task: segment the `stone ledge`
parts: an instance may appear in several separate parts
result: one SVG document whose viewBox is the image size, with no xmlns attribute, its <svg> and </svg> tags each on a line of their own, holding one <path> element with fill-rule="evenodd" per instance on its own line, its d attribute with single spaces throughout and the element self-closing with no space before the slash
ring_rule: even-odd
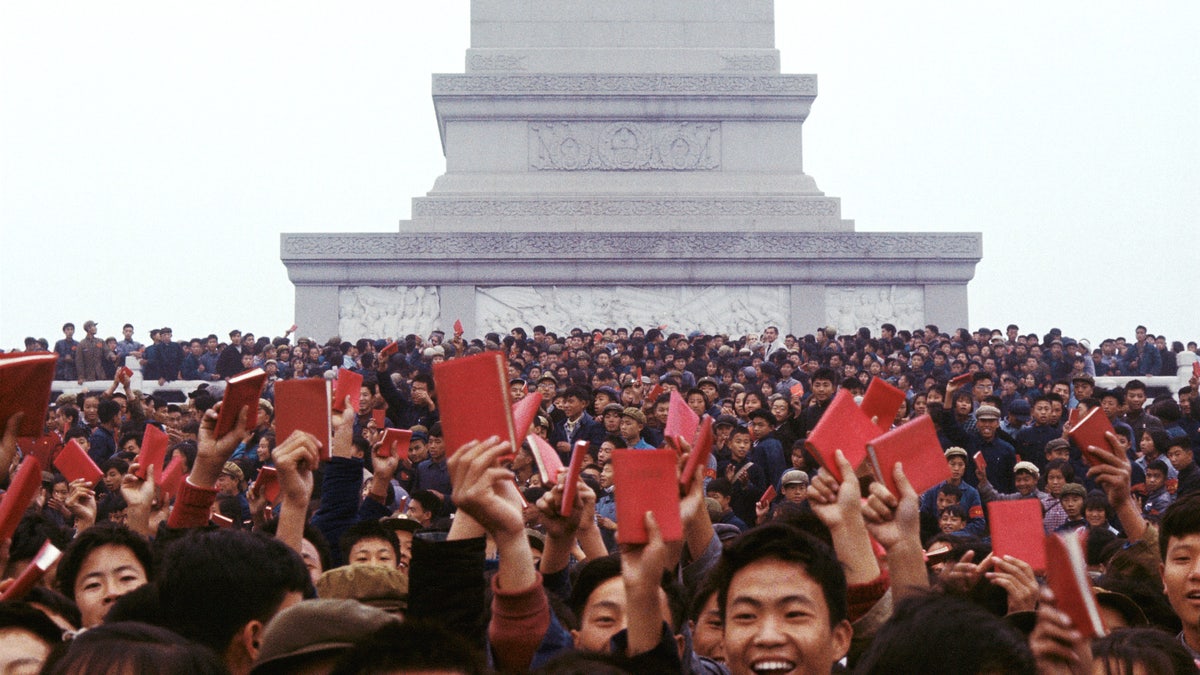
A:
<svg viewBox="0 0 1200 675">
<path fill-rule="evenodd" d="M 432 90 L 433 96 L 462 95 L 519 95 L 523 94 L 566 95 L 593 95 L 608 96 L 625 94 L 647 96 L 739 95 L 768 95 L 817 96 L 817 76 L 809 74 L 748 75 L 648 75 L 626 74 L 605 75 L 589 74 L 497 75 L 475 74 L 433 74 Z"/>
</svg>

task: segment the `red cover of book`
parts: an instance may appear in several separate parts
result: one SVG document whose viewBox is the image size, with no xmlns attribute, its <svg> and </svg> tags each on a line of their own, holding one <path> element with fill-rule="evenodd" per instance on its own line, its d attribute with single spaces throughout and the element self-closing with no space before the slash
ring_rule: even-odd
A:
<svg viewBox="0 0 1200 675">
<path fill-rule="evenodd" d="M 25 453 L 37 458 L 42 467 L 52 465 L 53 454 L 54 450 L 60 445 L 60 438 L 55 434 L 51 433 L 36 439 L 20 439 L 19 447 L 23 449 L 29 448 Z"/>
<path fill-rule="evenodd" d="M 324 444 L 322 460 L 327 461 L 332 460 L 331 389 L 331 382 L 322 378 L 295 380 L 282 380 L 275 383 L 276 438 L 281 442 L 298 429 L 311 434 Z"/>
<path fill-rule="evenodd" d="M 393 354 L 398 353 L 399 345 L 397 342 L 390 342 L 379 352 L 378 357 L 381 359 L 387 359 Z"/>
<path fill-rule="evenodd" d="M 973 458 L 976 465 L 980 470 L 986 471 L 987 465 L 986 459 L 982 453 L 982 451 L 977 451 Z"/>
<path fill-rule="evenodd" d="M 119 379 L 124 382 L 129 380 L 133 375 L 133 371 L 126 366 L 122 366 L 119 370 Z"/>
<path fill-rule="evenodd" d="M 453 325 L 453 331 L 454 335 L 459 336 L 463 335 L 465 331 L 462 323 L 460 319 L 456 319 Z"/>
<path fill-rule="evenodd" d="M 682 540 L 682 525 L 680 517 L 676 474 L 677 460 L 675 452 L 670 450 L 643 450 L 617 449 L 612 454 L 618 527 L 617 534 L 617 543 L 640 544 L 648 543 L 648 536 L 644 522 L 644 513 L 653 512 L 665 542 Z"/>
<path fill-rule="evenodd" d="M 648 402 L 652 402 L 656 401 L 663 391 L 663 386 L 659 383 L 653 386 L 650 390 L 646 396 L 644 400 Z"/>
<path fill-rule="evenodd" d="M 465 444 L 495 436 L 510 443 L 512 452 L 501 459 L 511 459 L 515 450 L 524 439 L 517 437 L 509 392 L 506 364 L 502 353 L 497 350 L 476 355 L 448 360 L 433 366 L 433 375 L 443 430 L 446 455 L 450 456 Z"/>
<path fill-rule="evenodd" d="M 233 527 L 233 519 L 218 513 L 213 513 L 210 517 L 210 522 L 218 527 L 224 529 Z"/>
<path fill-rule="evenodd" d="M 708 466 L 708 461 L 712 451 L 714 442 L 713 427 L 713 420 L 709 415 L 705 415 L 701 420 L 697 437 L 680 477 L 680 483 L 685 493 L 690 491 L 697 466 Z"/>
<path fill-rule="evenodd" d="M 384 409 L 374 409 L 371 413 L 377 429 L 384 429 L 387 427 L 386 410 Z"/>
<path fill-rule="evenodd" d="M 848 462 L 857 468 L 867 456 L 866 445 L 879 434 L 879 430 L 862 411 L 849 391 L 843 388 L 839 391 L 806 440 L 805 445 L 808 450 L 833 477 L 840 482 L 842 477 L 835 460 L 835 450 L 841 449 Z"/>
<path fill-rule="evenodd" d="M 47 539 L 32 560 L 19 575 L 16 580 L 0 597 L 0 602 L 19 601 L 44 577 L 49 568 L 60 558 L 62 551 L 55 546 Z"/>
<path fill-rule="evenodd" d="M 564 467 L 556 450 L 544 439 L 536 434 L 528 434 L 527 441 L 532 451 L 535 462 L 541 476 L 543 486 L 550 490 L 557 481 L 558 476 Z"/>
<path fill-rule="evenodd" d="M 804 387 L 802 383 L 798 383 L 791 386 L 789 390 L 790 395 L 792 398 L 803 397 L 805 393 Z"/>
<path fill-rule="evenodd" d="M 94 486 L 98 485 L 103 476 L 103 473 L 82 447 L 75 438 L 70 440 L 54 461 L 54 465 L 68 481 L 73 481 L 81 478 L 89 482 Z"/>
<path fill-rule="evenodd" d="M 1087 449 L 1093 445 L 1107 452 L 1112 452 L 1105 434 L 1114 431 L 1113 427 L 1101 408 L 1097 407 L 1090 410 L 1077 424 L 1072 427 L 1068 433 L 1070 439 L 1082 452 L 1082 457 L 1087 465 L 1094 464 Z"/>
<path fill-rule="evenodd" d="M 870 383 L 860 405 L 863 412 L 869 419 L 873 417 L 877 418 L 876 424 L 883 433 L 891 429 L 897 413 L 904 404 L 905 400 L 905 393 L 879 377 L 875 377 Z"/>
<path fill-rule="evenodd" d="M 1042 505 L 1038 498 L 988 502 L 987 507 L 992 536 L 993 553 L 998 556 L 1008 555 L 1024 561 L 1032 566 L 1037 573 L 1045 572 L 1047 568 L 1045 537 Z"/>
<path fill-rule="evenodd" d="M 351 409 L 357 411 L 361 400 L 361 389 L 363 381 L 362 375 L 346 368 L 339 368 L 332 400 L 332 411 L 341 413 L 345 408 L 345 397 L 350 396 Z"/>
<path fill-rule="evenodd" d="M 18 412 L 25 413 L 16 435 L 26 437 L 41 437 L 46 419 L 57 360 L 57 354 L 43 352 L 35 353 L 0 354 L 0 433 L 10 417 Z"/>
<path fill-rule="evenodd" d="M 577 441 L 573 449 L 563 490 L 563 501 L 561 511 L 562 516 L 569 517 L 573 511 L 573 505 L 578 489 L 578 482 L 584 460 L 588 457 L 590 445 L 588 441 Z"/>
<path fill-rule="evenodd" d="M 252 431 L 257 424 L 258 402 L 267 378 L 266 373 L 259 367 L 241 373 L 228 379 L 214 435 L 219 438 L 232 431 L 242 408 L 248 409 L 245 431 Z"/>
<path fill-rule="evenodd" d="M 389 428 L 385 429 L 381 444 L 375 452 L 375 456 L 383 458 L 391 457 L 394 454 L 399 457 L 402 461 L 408 458 L 409 454 L 409 449 L 412 433 L 410 430 Z"/>
<path fill-rule="evenodd" d="M 758 501 L 759 504 L 764 504 L 768 505 L 774 501 L 777 496 L 777 492 L 774 486 L 770 484 L 764 492 Z"/>
<path fill-rule="evenodd" d="M 1077 407 L 1070 410 L 1066 425 L 1068 429 L 1072 428 L 1078 424 L 1082 416 L 1082 411 Z"/>
<path fill-rule="evenodd" d="M 186 476 L 184 472 L 186 468 L 185 459 L 181 456 L 171 461 L 167 466 L 162 476 L 160 487 L 162 492 L 167 495 L 177 495 L 180 487 Z"/>
<path fill-rule="evenodd" d="M 1200 361 L 1194 361 L 1192 364 L 1192 372 L 1195 377 L 1200 377 Z"/>
<path fill-rule="evenodd" d="M 167 451 L 169 444 L 169 436 L 155 425 L 147 424 L 144 431 L 141 449 L 135 461 L 139 466 L 136 476 L 145 481 L 149 465 L 153 465 L 156 484 L 161 480 Z"/>
<path fill-rule="evenodd" d="M 528 435 L 532 424 L 540 410 L 540 404 L 543 398 L 539 392 L 530 393 L 512 405 L 512 413 L 515 431 L 519 438 L 524 438 Z"/>
<path fill-rule="evenodd" d="M 271 466 L 264 466 L 259 471 L 254 486 L 255 493 L 264 496 L 267 502 L 271 504 L 278 503 L 281 489 L 276 468 Z"/>
<path fill-rule="evenodd" d="M 960 387 L 970 382 L 973 376 L 973 373 L 967 372 L 954 377 L 949 380 L 948 384 L 956 387 Z"/>
<path fill-rule="evenodd" d="M 34 500 L 40 490 L 42 477 L 42 467 L 35 457 L 27 457 L 20 465 L 16 473 L 12 478 L 8 489 L 0 500 L 0 541 L 11 538 L 30 503 Z"/>
<path fill-rule="evenodd" d="M 1075 531 L 1046 535 L 1044 541 L 1047 570 L 1047 584 L 1054 594 L 1056 607 L 1069 616 L 1075 628 L 1086 638 L 1102 637 L 1106 635 L 1088 573 L 1082 539 Z"/>
<path fill-rule="evenodd" d="M 894 496 L 899 494 L 893 473 L 896 462 L 903 463 L 905 475 L 918 495 L 950 477 L 950 470 L 940 445 L 932 418 L 925 414 L 907 423 L 875 438 L 867 446 L 870 459 L 877 480 L 881 481 Z"/>
<path fill-rule="evenodd" d="M 664 437 L 681 437 L 689 443 L 694 443 L 700 422 L 700 418 L 687 404 L 684 398 L 677 391 L 671 390 L 670 395 L 668 416 L 664 429 Z"/>
</svg>

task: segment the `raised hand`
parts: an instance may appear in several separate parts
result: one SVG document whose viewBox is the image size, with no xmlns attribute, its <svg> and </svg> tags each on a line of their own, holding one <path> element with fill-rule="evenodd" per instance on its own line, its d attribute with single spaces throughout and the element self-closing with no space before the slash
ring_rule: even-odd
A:
<svg viewBox="0 0 1200 675">
<path fill-rule="evenodd" d="M 453 498 L 456 505 L 494 536 L 499 532 L 511 534 L 524 532 L 524 520 L 521 505 L 508 497 L 516 487 L 509 488 L 514 479 L 513 473 L 499 465 L 500 458 L 511 451 L 510 444 L 506 441 L 501 442 L 496 435 L 481 442 L 472 442 L 463 446 L 450 457 L 447 462 L 453 489 Z"/>
</svg>

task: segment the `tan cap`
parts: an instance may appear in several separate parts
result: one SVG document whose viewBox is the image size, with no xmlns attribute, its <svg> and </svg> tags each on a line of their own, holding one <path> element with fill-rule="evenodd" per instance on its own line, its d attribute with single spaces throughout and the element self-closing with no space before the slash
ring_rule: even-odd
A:
<svg viewBox="0 0 1200 675">
<path fill-rule="evenodd" d="M 352 564 L 327 571 L 321 576 L 316 585 L 317 595 L 323 598 L 356 600 L 364 604 L 386 611 L 399 611 L 407 608 L 408 592 L 408 576 L 398 569 L 375 564 Z"/>
<path fill-rule="evenodd" d="M 269 623 L 263 633 L 260 653 L 251 673 L 283 672 L 295 670 L 296 663 L 285 665 L 285 661 L 294 657 L 324 652 L 349 650 L 387 624 L 399 622 L 399 618 L 384 611 L 348 599 L 314 599 L 300 602 L 278 613 Z"/>
<path fill-rule="evenodd" d="M 965 461 L 968 457 L 966 450 L 960 447 L 955 446 L 945 450 L 944 455 L 947 460 L 952 457 L 962 457 Z"/>
</svg>

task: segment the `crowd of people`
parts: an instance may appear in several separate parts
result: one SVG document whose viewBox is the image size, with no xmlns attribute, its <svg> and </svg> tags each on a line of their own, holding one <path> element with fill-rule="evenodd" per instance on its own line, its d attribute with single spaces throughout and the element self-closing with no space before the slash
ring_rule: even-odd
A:
<svg viewBox="0 0 1200 675">
<path fill-rule="evenodd" d="M 2 555 L 1 594 L 49 541 L 64 551 L 56 566 L 24 597 L 0 603 L 0 661 L 4 667 L 58 673 L 135 669 L 186 672 L 888 673 L 908 672 L 985 673 L 1196 672 L 1200 640 L 1200 474 L 1191 450 L 1200 442 L 1200 385 L 1160 388 L 1145 378 L 1177 375 L 1196 360 L 1196 342 L 1170 344 L 1138 325 L 1133 341 L 1114 337 L 1093 346 L 1054 329 L 1042 335 L 1000 330 L 864 328 L 845 336 L 830 328 L 797 337 L 768 326 L 761 335 L 733 336 L 618 328 L 549 332 L 540 326 L 470 339 L 459 333 L 350 341 L 257 337 L 237 331 L 176 342 L 170 328 L 155 329 L 144 346 L 127 323 L 121 339 L 100 340 L 93 320 L 79 342 L 70 323 L 56 345 L 29 337 L 25 352 L 54 351 L 59 383 L 111 382 L 107 389 L 54 396 L 40 437 L 17 438 L 18 419 L 1 420 L 0 485 L 5 485 L 39 443 L 53 457 L 74 440 L 104 473 L 97 485 L 50 472 Z M 860 397 L 877 378 L 905 393 L 892 425 L 927 416 L 934 422 L 950 478 L 918 494 L 898 467 L 892 492 L 864 466 L 822 467 L 804 443 L 841 389 Z M 544 479 L 532 447 L 489 438 L 447 448 L 433 371 L 441 362 L 492 350 L 507 359 L 509 400 L 542 399 L 531 428 L 567 461 L 578 440 L 590 450 L 577 485 Z M 695 440 L 664 437 L 673 396 L 714 423 L 712 457 L 679 483 L 680 541 L 665 539 L 652 515 L 644 519 L 648 542 L 620 545 L 614 451 L 677 446 L 681 473 Z M 1108 635 L 1089 639 L 1062 612 L 1029 561 L 991 554 L 991 536 L 1007 523 L 988 520 L 989 503 L 1023 499 L 1040 502 L 1044 532 L 1083 534 L 1088 568 Z M 301 432 L 276 438 L 274 386 L 283 379 L 336 377 L 344 369 L 364 376 L 358 407 L 332 414 L 332 442 Z M 256 411 L 220 437 L 215 430 L 226 380 L 254 367 L 268 374 Z M 149 425 L 170 436 L 168 461 L 182 461 L 187 477 L 171 493 L 136 461 Z M 1114 427 L 1105 447 L 1078 448 L 1067 433 L 1072 423 L 1096 408 Z M 379 451 L 385 427 L 412 431 L 407 456 Z M 133 357 L 141 370 L 141 392 L 122 368 Z M 1099 388 L 1097 377 L 1122 375 L 1122 387 Z"/>
</svg>

